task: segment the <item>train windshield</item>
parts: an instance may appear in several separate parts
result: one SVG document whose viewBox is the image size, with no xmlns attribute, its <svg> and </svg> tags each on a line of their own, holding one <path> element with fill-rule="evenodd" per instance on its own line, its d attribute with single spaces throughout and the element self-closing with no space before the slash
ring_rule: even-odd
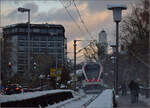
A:
<svg viewBox="0 0 150 108">
<path fill-rule="evenodd" d="M 94 79 L 92 78 L 97 79 L 99 75 L 100 68 L 99 64 L 87 64 L 85 67 L 85 72 L 87 76 L 88 79 Z"/>
</svg>

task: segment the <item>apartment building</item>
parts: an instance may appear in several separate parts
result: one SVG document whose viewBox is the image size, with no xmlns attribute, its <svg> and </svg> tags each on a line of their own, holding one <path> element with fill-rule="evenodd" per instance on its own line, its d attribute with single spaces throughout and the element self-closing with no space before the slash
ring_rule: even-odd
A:
<svg viewBox="0 0 150 108">
<path fill-rule="evenodd" d="M 30 41 L 28 38 L 28 24 L 26 23 L 21 23 L 17 24 L 9 25 L 3 28 L 4 48 L 4 54 L 5 56 L 3 57 L 4 61 L 4 71 L 8 73 L 9 76 L 13 76 L 16 73 L 22 73 L 27 72 L 28 64 L 28 49 L 30 52 L 30 62 L 32 65 L 32 55 L 38 54 L 36 55 L 41 55 L 46 53 L 56 59 L 58 67 L 62 66 L 62 65 L 65 61 L 67 57 L 67 40 L 65 36 L 65 30 L 63 26 L 62 25 L 50 24 L 30 24 Z M 8 67 L 8 64 L 11 64 L 11 72 L 10 69 Z M 28 43 L 29 41 L 29 45 Z"/>
</svg>

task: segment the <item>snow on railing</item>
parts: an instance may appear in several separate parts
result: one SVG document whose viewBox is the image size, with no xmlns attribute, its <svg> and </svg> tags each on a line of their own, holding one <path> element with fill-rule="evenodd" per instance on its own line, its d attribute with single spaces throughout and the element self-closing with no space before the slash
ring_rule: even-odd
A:
<svg viewBox="0 0 150 108">
<path fill-rule="evenodd" d="M 2 95 L 0 98 L 0 103 L 8 102 L 19 101 L 29 99 L 38 97 L 49 94 L 54 94 L 64 92 L 72 92 L 72 90 L 63 90 L 59 89 L 57 90 L 51 90 L 43 91 L 29 92 L 18 94 L 6 95 Z"/>
</svg>

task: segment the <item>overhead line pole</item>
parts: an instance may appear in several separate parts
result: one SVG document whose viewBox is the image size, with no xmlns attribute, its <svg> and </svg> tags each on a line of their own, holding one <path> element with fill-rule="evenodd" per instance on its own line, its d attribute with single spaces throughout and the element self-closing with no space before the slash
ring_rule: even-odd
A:
<svg viewBox="0 0 150 108">
<path fill-rule="evenodd" d="M 77 46 L 76 42 L 79 41 L 83 41 L 81 40 L 74 40 L 74 79 L 75 77 L 74 82 L 74 91 L 76 88 L 76 46 Z"/>
<path fill-rule="evenodd" d="M 76 78 L 76 45 L 77 47 L 76 42 L 77 40 L 74 40 L 74 75 Z M 74 81 L 74 91 L 76 87 L 76 81 Z"/>
</svg>

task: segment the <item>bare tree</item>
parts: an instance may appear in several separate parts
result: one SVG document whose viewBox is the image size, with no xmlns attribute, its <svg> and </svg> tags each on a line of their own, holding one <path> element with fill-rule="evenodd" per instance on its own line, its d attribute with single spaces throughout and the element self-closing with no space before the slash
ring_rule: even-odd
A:
<svg viewBox="0 0 150 108">
<path fill-rule="evenodd" d="M 105 48 L 103 44 L 99 43 L 91 43 L 85 48 L 84 49 L 84 53 L 83 53 L 86 60 L 89 61 L 95 61 L 95 62 L 104 60 L 105 56 Z"/>
<path fill-rule="evenodd" d="M 131 13 L 126 16 L 123 20 L 121 24 L 121 33 L 120 37 L 121 41 L 127 48 L 129 56 L 130 63 L 132 67 L 131 66 L 130 70 L 132 74 L 131 76 L 135 77 L 135 74 L 137 74 L 137 76 L 141 74 L 141 77 L 143 77 L 143 80 L 147 79 L 148 74 L 148 67 L 141 62 L 145 62 L 148 64 L 149 50 L 149 27 L 150 29 L 149 21 L 150 3 L 150 1 L 148 0 L 142 0 L 140 4 L 134 5 L 132 5 L 132 9 Z M 140 60 L 138 59 L 136 58 L 140 58 Z M 142 71 L 139 70 L 142 69 Z M 140 65 L 138 64 L 141 63 Z M 139 67 L 140 66 L 142 67 Z"/>
<path fill-rule="evenodd" d="M 84 47 L 84 52 L 83 53 L 84 57 L 86 60 L 87 61 L 98 61 L 98 44 L 96 44 L 90 43 L 85 49 Z"/>
<path fill-rule="evenodd" d="M 123 43 L 127 46 L 129 46 L 128 48 L 129 50 L 133 50 L 137 53 L 138 52 L 144 48 L 144 51 L 146 47 L 148 51 L 149 35 L 149 16 L 150 8 L 150 4 L 149 0 L 144 0 L 140 3 L 142 4 L 136 5 L 137 6 L 132 5 L 132 10 L 131 14 L 127 15 L 125 19 L 123 19 L 121 26 L 121 34 L 120 38 L 122 43 Z"/>
</svg>

